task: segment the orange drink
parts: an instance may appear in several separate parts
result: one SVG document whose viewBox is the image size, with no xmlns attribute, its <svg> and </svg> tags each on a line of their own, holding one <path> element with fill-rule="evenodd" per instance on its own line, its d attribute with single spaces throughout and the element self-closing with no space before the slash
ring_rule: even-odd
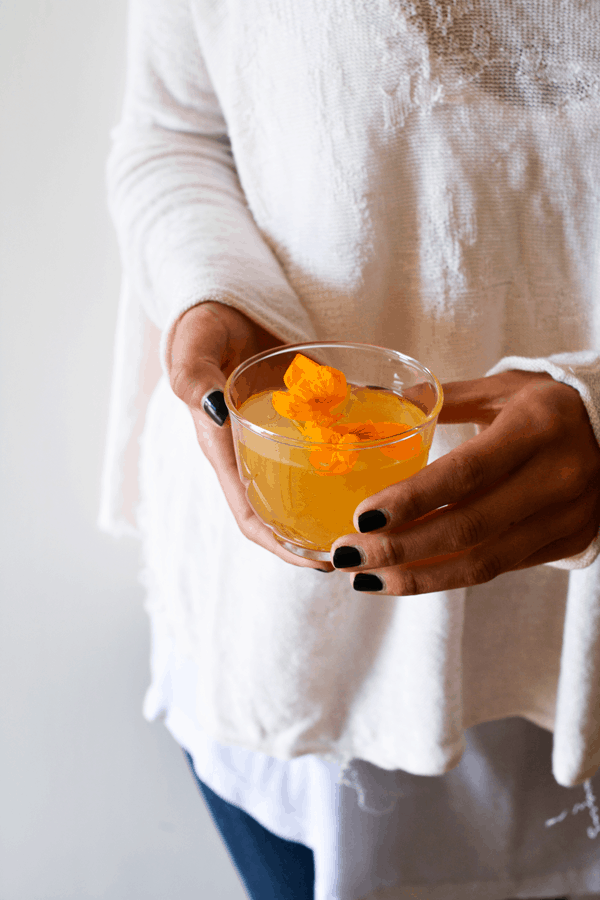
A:
<svg viewBox="0 0 600 900">
<path fill-rule="evenodd" d="M 426 463 L 442 398 L 438 380 L 415 361 L 389 350 L 368 345 L 335 343 L 287 346 L 261 354 L 242 364 L 229 378 L 225 394 L 230 413 L 239 472 L 252 507 L 285 547 L 300 555 L 319 560 L 328 559 L 330 547 L 339 536 L 354 532 L 353 517 L 357 503 L 385 488 L 418 472 Z M 376 376 L 377 385 L 363 383 L 370 374 Z"/>
</svg>

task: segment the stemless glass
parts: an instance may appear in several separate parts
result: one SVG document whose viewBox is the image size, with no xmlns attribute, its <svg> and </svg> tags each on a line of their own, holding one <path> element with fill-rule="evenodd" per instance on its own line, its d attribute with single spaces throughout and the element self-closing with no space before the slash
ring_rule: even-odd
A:
<svg viewBox="0 0 600 900">
<path fill-rule="evenodd" d="M 288 550 L 302 557 L 323 561 L 328 560 L 332 543 L 340 536 L 356 532 L 352 521 L 356 506 L 367 497 L 416 473 L 426 464 L 443 397 L 441 386 L 436 377 L 418 361 L 395 351 L 367 344 L 339 342 L 311 342 L 284 346 L 263 352 L 243 362 L 230 375 L 225 388 L 225 400 L 229 410 L 239 475 L 246 489 L 249 502 L 259 518 L 271 528 L 277 540 Z M 298 352 L 318 363 L 341 370 L 352 388 L 370 387 L 393 393 L 413 404 L 418 423 L 391 439 L 362 441 L 348 449 L 340 449 L 340 445 L 316 443 L 303 437 L 290 420 L 283 435 L 269 430 L 268 421 L 258 424 L 249 420 L 241 410 L 246 401 L 264 392 L 286 389 L 283 376 Z M 336 458 L 352 460 L 344 474 L 318 472 L 310 457 L 319 450 L 336 452 Z M 406 453 L 395 445 L 413 440 L 405 446 Z"/>
</svg>

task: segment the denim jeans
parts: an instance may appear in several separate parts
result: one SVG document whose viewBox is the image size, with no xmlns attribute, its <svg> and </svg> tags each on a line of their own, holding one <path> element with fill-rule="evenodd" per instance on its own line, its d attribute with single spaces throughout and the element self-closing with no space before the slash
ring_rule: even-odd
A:
<svg viewBox="0 0 600 900">
<path fill-rule="evenodd" d="M 194 769 L 192 757 L 184 750 L 184 754 L 196 782 L 251 900 L 314 900 L 314 861 L 313 852 L 303 844 L 282 839 L 263 827 L 246 812 L 222 799 L 199 779 Z"/>
</svg>

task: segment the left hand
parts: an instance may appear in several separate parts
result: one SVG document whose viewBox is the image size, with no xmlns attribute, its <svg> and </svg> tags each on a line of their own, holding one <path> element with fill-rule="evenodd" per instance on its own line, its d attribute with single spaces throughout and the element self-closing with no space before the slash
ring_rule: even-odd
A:
<svg viewBox="0 0 600 900">
<path fill-rule="evenodd" d="M 595 537 L 600 526 L 600 449 L 578 391 L 544 374 L 512 371 L 493 376 L 443 385 L 445 398 L 439 424 L 472 422 L 483 426 L 482 432 L 405 481 L 396 484 L 363 501 L 355 510 L 354 525 L 360 531 L 359 516 L 370 511 L 382 511 L 386 522 L 372 533 L 347 535 L 334 542 L 332 553 L 341 547 L 356 547 L 362 560 L 358 566 L 350 553 L 336 555 L 334 565 L 351 573 L 355 589 L 392 595 L 412 595 L 482 584 L 503 573 L 573 556 L 585 550 Z"/>
</svg>

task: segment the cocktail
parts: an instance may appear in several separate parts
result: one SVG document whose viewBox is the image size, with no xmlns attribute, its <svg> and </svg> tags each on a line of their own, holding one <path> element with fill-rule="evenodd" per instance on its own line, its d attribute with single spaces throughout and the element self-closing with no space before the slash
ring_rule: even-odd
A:
<svg viewBox="0 0 600 900">
<path fill-rule="evenodd" d="M 313 560 L 328 560 L 332 543 L 340 536 L 354 532 L 353 512 L 360 501 L 416 473 L 426 464 L 443 396 L 438 379 L 419 362 L 395 351 L 366 344 L 335 342 L 317 342 L 284 346 L 258 354 L 237 367 L 226 382 L 225 399 L 229 409 L 239 473 L 254 511 L 288 550 Z"/>
</svg>

